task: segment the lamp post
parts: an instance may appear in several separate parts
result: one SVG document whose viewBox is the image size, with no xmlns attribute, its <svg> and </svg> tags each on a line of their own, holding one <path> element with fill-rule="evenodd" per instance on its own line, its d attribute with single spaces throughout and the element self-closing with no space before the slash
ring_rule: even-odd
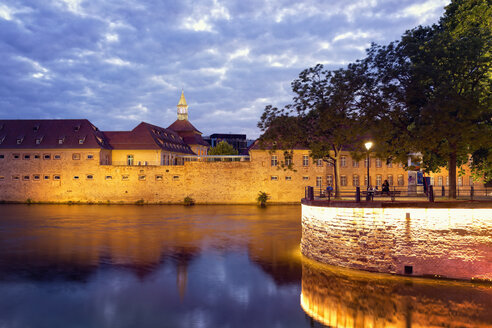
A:
<svg viewBox="0 0 492 328">
<path fill-rule="evenodd" d="M 373 144 L 371 141 L 369 141 L 364 144 L 366 149 L 367 149 L 367 190 L 369 190 L 370 184 L 370 175 L 369 177 L 370 170 L 369 172 L 370 164 L 370 160 L 369 153 L 370 155 L 370 150 Z"/>
</svg>

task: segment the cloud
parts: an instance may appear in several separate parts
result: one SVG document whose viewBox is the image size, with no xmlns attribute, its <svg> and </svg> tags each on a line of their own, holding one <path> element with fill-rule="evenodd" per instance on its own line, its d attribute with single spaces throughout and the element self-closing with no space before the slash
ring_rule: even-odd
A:
<svg viewBox="0 0 492 328">
<path fill-rule="evenodd" d="M 291 100 L 290 83 L 303 69 L 321 63 L 334 70 L 363 56 L 370 42 L 385 43 L 399 38 L 404 31 L 418 25 L 437 22 L 447 1 L 414 0 L 361 0 L 350 2 L 336 0 L 328 2 L 320 0 L 234 1 L 207 0 L 198 2 L 189 0 L 173 1 L 144 0 L 137 2 L 126 0 L 100 2 L 84 0 L 31 1 L 7 0 L 0 4 L 0 50 L 2 54 L 0 82 L 0 117 L 5 118 L 87 118 L 103 130 L 132 129 L 141 119 L 166 127 L 175 120 L 177 102 L 183 87 L 189 104 L 191 121 L 204 133 L 225 132 L 247 133 L 251 137 L 257 137 L 259 132 L 255 125 L 267 103 L 282 107 Z M 217 116 L 227 117 L 227 121 L 218 120 Z"/>
</svg>

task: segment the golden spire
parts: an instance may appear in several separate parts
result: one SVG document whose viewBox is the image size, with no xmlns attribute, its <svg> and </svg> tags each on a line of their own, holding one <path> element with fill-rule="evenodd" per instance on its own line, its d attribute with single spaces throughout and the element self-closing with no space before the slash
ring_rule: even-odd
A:
<svg viewBox="0 0 492 328">
<path fill-rule="evenodd" d="M 184 91 L 182 90 L 181 96 L 179 102 L 177 106 L 177 112 L 178 120 L 188 120 L 188 106 L 186 102 L 186 100 L 184 96 Z"/>
<path fill-rule="evenodd" d="M 186 100 L 184 94 L 184 90 L 182 90 L 181 96 L 179 101 L 178 106 L 187 106 Z"/>
</svg>

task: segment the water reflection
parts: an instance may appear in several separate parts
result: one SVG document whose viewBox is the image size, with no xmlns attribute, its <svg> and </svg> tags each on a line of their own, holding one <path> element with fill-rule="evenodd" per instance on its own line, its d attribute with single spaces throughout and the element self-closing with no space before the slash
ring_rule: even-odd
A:
<svg viewBox="0 0 492 328">
<path fill-rule="evenodd" d="M 436 326 L 486 326 L 492 322 L 488 309 L 492 307 L 490 289 L 462 284 L 417 283 L 400 278 L 383 279 L 373 275 L 335 269 L 302 260 L 299 251 L 301 234 L 299 206 L 270 207 L 265 210 L 252 206 L 197 206 L 190 208 L 179 206 L 95 206 L 1 205 L 0 210 L 0 327 L 212 327 L 305 327 L 322 326 L 311 318 L 336 327 L 373 327 L 410 325 L 416 327 L 432 324 Z M 299 303 L 302 285 L 302 308 Z"/>
<path fill-rule="evenodd" d="M 378 274 L 366 273 L 353 270 L 343 269 L 317 263 L 307 259 L 303 259 L 302 272 L 302 283 L 301 306 L 314 319 L 326 325 L 334 327 L 492 327 L 492 285 L 476 285 L 454 282 L 404 278 Z"/>
<path fill-rule="evenodd" d="M 232 207 L 208 206 L 189 208 L 178 206 L 8 206 L 1 207 L 0 230 L 0 327 L 33 326 L 109 326 L 219 327 L 223 326 L 246 327 L 256 326 L 261 327 L 282 326 L 307 327 L 309 323 L 298 303 L 300 290 L 301 264 L 297 253 L 300 236 L 300 207 L 273 207 L 265 210 L 252 206 L 236 206 Z"/>
</svg>

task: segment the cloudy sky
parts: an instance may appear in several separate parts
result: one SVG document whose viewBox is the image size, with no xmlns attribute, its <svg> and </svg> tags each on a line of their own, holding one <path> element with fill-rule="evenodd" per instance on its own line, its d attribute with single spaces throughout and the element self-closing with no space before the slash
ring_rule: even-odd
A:
<svg viewBox="0 0 492 328">
<path fill-rule="evenodd" d="M 384 44 L 396 39 L 406 30 L 421 24 L 426 25 L 437 22 L 449 0 L 229 0 L 104 0 L 1 0 L 0 5 L 0 118 L 87 118 L 102 130 L 130 130 L 142 120 L 166 127 L 176 119 L 176 106 L 183 88 L 190 110 L 190 121 L 205 134 L 216 133 L 246 133 L 251 139 L 260 135 L 256 125 L 265 105 L 284 106 L 292 97 L 289 83 L 304 69 L 321 63 L 330 68 L 338 68 L 364 56 L 364 50 L 373 42 Z"/>
</svg>

